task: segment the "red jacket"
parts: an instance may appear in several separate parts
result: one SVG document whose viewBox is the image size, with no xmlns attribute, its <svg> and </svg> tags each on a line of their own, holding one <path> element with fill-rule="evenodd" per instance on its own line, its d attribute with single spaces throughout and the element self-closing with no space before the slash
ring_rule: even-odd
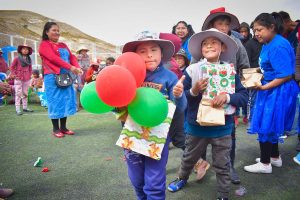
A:
<svg viewBox="0 0 300 200">
<path fill-rule="evenodd" d="M 76 56 L 73 55 L 65 43 L 58 43 L 56 44 L 48 40 L 43 40 L 40 45 L 39 49 L 39 53 L 41 57 L 42 61 L 43 71 L 44 69 L 44 74 L 54 74 L 52 73 L 59 74 L 60 72 L 60 68 L 64 68 L 68 70 L 70 70 L 71 66 L 76 66 L 74 67 L 80 68 L 79 64 L 78 64 Z M 70 59 L 70 64 L 61 59 L 59 52 L 59 48 L 65 48 L 69 51 Z M 51 70 L 48 69 L 50 68 Z"/>
</svg>

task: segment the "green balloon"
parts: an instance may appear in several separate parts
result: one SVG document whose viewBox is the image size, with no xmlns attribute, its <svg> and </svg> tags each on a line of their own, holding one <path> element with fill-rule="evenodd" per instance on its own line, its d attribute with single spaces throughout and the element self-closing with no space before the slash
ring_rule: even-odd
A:
<svg viewBox="0 0 300 200">
<path fill-rule="evenodd" d="M 137 89 L 136 96 L 132 102 L 128 105 L 128 112 L 129 114 L 136 123 L 142 126 L 148 127 L 152 127 L 156 126 L 160 124 L 166 119 L 168 112 L 168 104 L 166 98 L 158 91 L 152 88 L 141 87 Z"/>
<path fill-rule="evenodd" d="M 96 85 L 94 80 L 93 82 L 86 84 L 82 90 L 80 96 L 80 101 L 82 105 L 85 110 L 92 113 L 99 114 L 105 113 L 110 111 L 114 108 L 104 103 L 98 96 L 96 90 Z"/>
</svg>

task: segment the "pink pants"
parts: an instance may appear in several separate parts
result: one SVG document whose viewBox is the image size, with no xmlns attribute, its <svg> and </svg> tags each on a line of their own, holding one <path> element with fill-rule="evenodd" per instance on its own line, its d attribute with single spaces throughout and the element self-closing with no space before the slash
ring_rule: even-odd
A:
<svg viewBox="0 0 300 200">
<path fill-rule="evenodd" d="M 14 79 L 15 96 L 15 105 L 17 109 L 20 108 L 20 103 L 21 99 L 22 101 L 23 108 L 27 109 L 28 99 L 27 100 L 29 85 L 30 87 L 30 80 L 27 81 L 15 80 Z"/>
</svg>

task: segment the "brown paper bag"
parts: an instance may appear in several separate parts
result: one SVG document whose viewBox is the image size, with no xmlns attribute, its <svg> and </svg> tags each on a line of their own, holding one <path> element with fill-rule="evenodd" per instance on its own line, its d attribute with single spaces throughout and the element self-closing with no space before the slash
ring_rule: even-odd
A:
<svg viewBox="0 0 300 200">
<path fill-rule="evenodd" d="M 225 125 L 225 113 L 224 108 L 215 108 L 211 106 L 211 100 L 207 99 L 202 99 L 200 103 L 197 116 L 197 120 L 196 121 L 202 126 L 216 126 Z"/>
<path fill-rule="evenodd" d="M 242 85 L 246 88 L 251 88 L 256 86 L 260 86 L 261 84 L 261 80 L 263 76 L 263 74 L 261 73 L 259 68 L 249 68 L 247 69 L 243 69 L 243 76 L 241 81 Z"/>
</svg>

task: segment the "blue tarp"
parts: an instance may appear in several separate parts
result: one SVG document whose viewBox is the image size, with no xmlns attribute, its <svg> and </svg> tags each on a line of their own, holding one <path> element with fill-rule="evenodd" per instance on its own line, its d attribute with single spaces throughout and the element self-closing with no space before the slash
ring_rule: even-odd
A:
<svg viewBox="0 0 300 200">
<path fill-rule="evenodd" d="M 1 47 L 3 53 L 3 57 L 5 60 L 7 64 L 8 62 L 8 54 L 13 51 L 15 51 L 18 49 L 16 47 L 8 45 L 8 46 Z"/>
</svg>

